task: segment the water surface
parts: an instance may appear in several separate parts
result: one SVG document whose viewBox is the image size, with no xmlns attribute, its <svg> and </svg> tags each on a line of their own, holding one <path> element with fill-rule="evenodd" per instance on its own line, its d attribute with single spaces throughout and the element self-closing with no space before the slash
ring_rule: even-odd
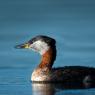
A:
<svg viewBox="0 0 95 95">
<path fill-rule="evenodd" d="M 36 67 L 40 60 L 40 55 L 29 50 L 17 50 L 13 47 L 16 45 L 24 42 L 37 35 L 41 34 L 50 36 L 56 39 L 57 43 L 57 58 L 55 62 L 54 67 L 58 67 L 69 65 L 78 65 L 95 67 L 95 1 L 93 0 L 40 0 L 10 0 L 1 0 L 0 3 L 0 95 L 22 95 L 20 94 L 27 95 L 79 95 L 94 95 L 95 93 L 95 88 L 91 89 L 63 90 L 56 89 L 48 84 L 49 85 L 34 85 L 30 82 L 31 74 L 34 68 Z M 37 89 L 40 88 L 42 89 Z"/>
</svg>

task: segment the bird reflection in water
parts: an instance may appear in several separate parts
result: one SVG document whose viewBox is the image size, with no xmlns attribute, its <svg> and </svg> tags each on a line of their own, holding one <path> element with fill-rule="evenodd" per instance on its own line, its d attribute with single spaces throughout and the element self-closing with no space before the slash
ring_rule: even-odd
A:
<svg viewBox="0 0 95 95">
<path fill-rule="evenodd" d="M 55 95 L 56 89 L 53 84 L 47 83 L 32 83 L 32 91 L 33 95 Z"/>
<path fill-rule="evenodd" d="M 80 89 L 86 89 L 95 88 L 95 84 L 87 83 L 83 84 L 79 83 L 67 84 L 69 83 L 37 83 L 33 82 L 32 85 L 32 91 L 33 95 L 55 95 L 56 92 L 64 90 L 68 90 L 73 89 L 73 90 Z"/>
</svg>

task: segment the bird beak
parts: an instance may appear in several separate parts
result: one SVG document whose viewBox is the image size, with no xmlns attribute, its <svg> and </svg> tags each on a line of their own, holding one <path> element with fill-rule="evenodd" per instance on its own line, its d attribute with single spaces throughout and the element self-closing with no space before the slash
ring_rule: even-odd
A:
<svg viewBox="0 0 95 95">
<path fill-rule="evenodd" d="M 30 48 L 29 45 L 30 47 L 29 43 L 24 43 L 26 44 L 21 44 L 14 47 L 18 49 L 22 49 L 27 48 L 25 49 Z"/>
</svg>

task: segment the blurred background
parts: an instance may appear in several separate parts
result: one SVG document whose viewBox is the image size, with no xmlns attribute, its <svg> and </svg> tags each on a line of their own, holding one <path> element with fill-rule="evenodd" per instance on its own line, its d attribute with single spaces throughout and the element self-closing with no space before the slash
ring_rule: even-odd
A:
<svg viewBox="0 0 95 95">
<path fill-rule="evenodd" d="M 37 35 L 46 35 L 55 38 L 57 42 L 56 44 L 57 46 L 57 58 L 54 65 L 56 67 L 71 65 L 79 65 L 95 67 L 95 0 L 0 0 L 0 84 L 2 85 L 0 88 L 0 94 L 13 95 L 14 91 L 17 95 L 19 91 L 20 93 L 30 95 L 31 89 L 30 85 L 28 84 L 31 76 L 31 73 L 40 61 L 40 55 L 30 50 L 18 50 L 13 47 L 16 45 L 25 42 L 29 40 L 33 37 Z M 22 85 L 17 85 L 20 84 L 27 84 L 27 89 Z M 21 91 L 23 88 L 26 92 Z M 13 88 L 15 89 L 11 91 L 12 87 Z M 22 87 L 17 87 L 20 86 Z"/>
</svg>

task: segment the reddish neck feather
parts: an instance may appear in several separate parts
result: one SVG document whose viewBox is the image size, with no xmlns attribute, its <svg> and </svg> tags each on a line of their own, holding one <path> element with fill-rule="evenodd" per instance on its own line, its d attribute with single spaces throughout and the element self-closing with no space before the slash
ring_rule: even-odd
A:
<svg viewBox="0 0 95 95">
<path fill-rule="evenodd" d="M 42 55 L 41 63 L 38 65 L 38 68 L 44 68 L 51 69 L 54 62 L 56 56 L 56 52 L 54 48 L 49 48 L 49 50 L 45 53 Z"/>
</svg>

